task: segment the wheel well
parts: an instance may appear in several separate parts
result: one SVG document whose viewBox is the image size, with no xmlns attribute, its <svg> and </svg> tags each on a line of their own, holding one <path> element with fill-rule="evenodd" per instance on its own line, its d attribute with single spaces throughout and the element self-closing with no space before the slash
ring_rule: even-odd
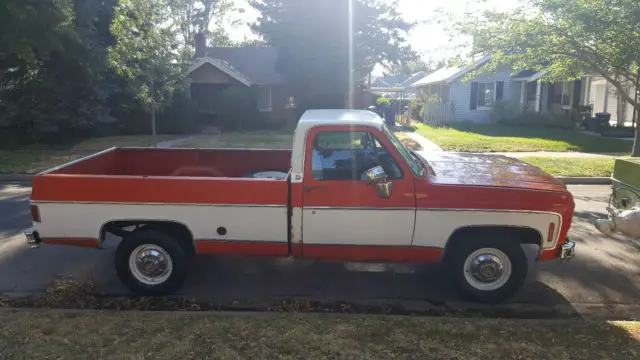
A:
<svg viewBox="0 0 640 360">
<path fill-rule="evenodd" d="M 449 249 L 457 243 L 461 241 L 469 241 L 470 238 L 495 238 L 512 239 L 520 244 L 530 244 L 542 246 L 542 235 L 538 230 L 527 227 L 503 226 L 471 226 L 469 227 L 463 227 L 455 230 L 446 243 L 444 251 L 444 257 L 446 257 Z"/>
<path fill-rule="evenodd" d="M 186 225 L 177 222 L 167 221 L 128 220 L 126 221 L 119 220 L 106 223 L 103 226 L 100 233 L 100 238 L 101 244 L 105 240 L 107 232 L 111 233 L 124 239 L 129 234 L 139 229 L 151 229 L 168 234 L 177 240 L 183 247 L 187 254 L 194 255 L 195 253 L 195 248 L 193 235 Z M 127 228 L 133 228 L 128 231 Z"/>
</svg>

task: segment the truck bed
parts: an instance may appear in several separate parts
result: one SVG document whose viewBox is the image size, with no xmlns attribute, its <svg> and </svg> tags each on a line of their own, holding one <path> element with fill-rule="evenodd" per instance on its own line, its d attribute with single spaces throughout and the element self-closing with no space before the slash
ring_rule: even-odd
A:
<svg viewBox="0 0 640 360">
<path fill-rule="evenodd" d="M 269 171 L 289 172 L 291 152 L 286 150 L 204 149 L 113 148 L 49 170 L 35 176 L 33 182 L 32 201 L 134 203 L 222 204 L 286 205 L 288 198 L 288 179 L 258 179 L 250 177 L 251 173 Z"/>
<path fill-rule="evenodd" d="M 287 173 L 290 166 L 291 151 L 287 150 L 209 149 L 179 149 L 171 148 L 167 149 L 151 148 L 113 148 L 69 164 L 55 168 L 45 173 L 52 174 L 114 175 L 125 176 L 194 176 L 217 177 L 243 177 L 252 172 L 277 170 Z M 219 176 L 203 170 L 208 168 L 214 168 L 219 173 Z M 203 171 L 196 171 L 196 167 Z"/>
</svg>

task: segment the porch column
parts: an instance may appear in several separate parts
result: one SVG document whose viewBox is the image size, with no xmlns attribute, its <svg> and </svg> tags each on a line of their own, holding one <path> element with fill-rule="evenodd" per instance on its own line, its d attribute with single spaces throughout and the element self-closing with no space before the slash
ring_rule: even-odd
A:
<svg viewBox="0 0 640 360">
<path fill-rule="evenodd" d="M 527 88 L 526 83 L 527 85 L 527 81 L 523 81 L 521 82 L 520 99 L 520 106 L 521 110 L 524 110 L 526 106 L 525 101 L 526 97 L 526 93 L 525 93 Z"/>
<path fill-rule="evenodd" d="M 535 112 L 537 113 L 541 112 L 542 89 L 542 85 L 541 81 L 537 81 L 536 92 Z"/>
</svg>

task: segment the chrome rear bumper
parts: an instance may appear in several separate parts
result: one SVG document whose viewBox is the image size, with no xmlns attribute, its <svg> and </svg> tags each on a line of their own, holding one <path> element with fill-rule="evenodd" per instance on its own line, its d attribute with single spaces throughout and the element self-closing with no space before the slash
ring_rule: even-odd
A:
<svg viewBox="0 0 640 360">
<path fill-rule="evenodd" d="M 561 247 L 560 255 L 560 259 L 565 260 L 572 259 L 575 255 L 575 242 L 570 240 L 567 240 Z"/>
</svg>

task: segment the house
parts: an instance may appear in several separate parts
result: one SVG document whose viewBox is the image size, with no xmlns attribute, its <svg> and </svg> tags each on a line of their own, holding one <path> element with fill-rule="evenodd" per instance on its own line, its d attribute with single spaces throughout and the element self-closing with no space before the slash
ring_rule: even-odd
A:
<svg viewBox="0 0 640 360">
<path fill-rule="evenodd" d="M 231 47 L 214 47 L 199 51 L 194 62 L 187 72 L 190 79 L 190 93 L 192 100 L 196 103 L 201 119 L 204 124 L 216 125 L 219 120 L 216 116 L 215 102 L 217 94 L 221 91 L 232 86 L 239 86 L 248 88 L 254 96 L 257 109 L 264 115 L 265 121 L 280 122 L 287 121 L 289 115 L 287 111 L 291 96 L 283 90 L 283 79 L 275 69 L 277 57 L 277 52 L 275 48 L 260 46 Z"/>
<path fill-rule="evenodd" d="M 634 120 L 634 110 L 633 105 L 626 101 L 617 89 L 603 77 L 599 76 L 587 76 L 587 102 L 592 108 L 594 113 L 605 112 L 611 114 L 611 121 L 620 126 L 629 126 Z M 631 98 L 635 98 L 635 87 L 631 85 L 625 87 L 626 92 Z M 637 113 L 635 120 L 639 121 Z"/>
<path fill-rule="evenodd" d="M 587 104 L 588 95 L 582 79 L 574 81 L 564 81 L 552 83 L 541 81 L 544 73 L 532 70 L 516 71 L 504 68 L 491 73 L 482 73 L 477 75 L 469 81 L 464 80 L 466 75 L 478 69 L 490 61 L 491 55 L 480 57 L 473 65 L 462 67 L 451 66 L 442 68 L 418 80 L 410 85 L 425 102 L 424 116 L 426 121 L 439 123 L 464 120 L 479 121 L 487 121 L 491 112 L 497 101 L 508 101 L 518 105 L 522 109 L 538 113 L 568 113 L 574 108 Z"/>
</svg>

